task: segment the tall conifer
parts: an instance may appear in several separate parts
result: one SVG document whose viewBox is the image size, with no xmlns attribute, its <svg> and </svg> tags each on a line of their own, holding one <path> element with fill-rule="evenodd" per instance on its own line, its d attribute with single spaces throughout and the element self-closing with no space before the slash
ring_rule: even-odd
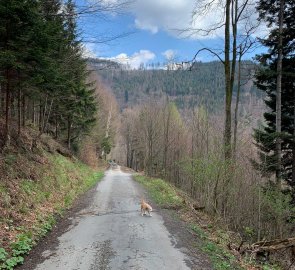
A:
<svg viewBox="0 0 295 270">
<path fill-rule="evenodd" d="M 272 174 L 277 171 L 276 141 L 280 138 L 282 143 L 281 147 L 282 151 L 281 157 L 282 163 L 282 170 L 281 177 L 288 183 L 292 190 L 293 197 L 295 200 L 295 109 L 295 58 L 294 53 L 295 49 L 294 45 L 295 35 L 294 27 L 295 15 L 295 5 L 294 1 L 285 1 L 283 28 L 283 43 L 282 52 L 283 56 L 282 63 L 281 114 L 281 134 L 276 133 L 276 113 L 277 81 L 278 43 L 279 38 L 278 19 L 280 7 L 280 1 L 261 0 L 258 5 L 258 9 L 261 19 L 266 21 L 273 28 L 268 37 L 261 42 L 268 48 L 268 52 L 259 56 L 258 59 L 262 66 L 261 70 L 256 75 L 256 83 L 259 89 L 266 93 L 265 103 L 268 107 L 268 111 L 264 113 L 265 125 L 260 129 L 256 129 L 254 137 L 260 150 L 260 162 L 259 167 L 263 172 Z"/>
</svg>

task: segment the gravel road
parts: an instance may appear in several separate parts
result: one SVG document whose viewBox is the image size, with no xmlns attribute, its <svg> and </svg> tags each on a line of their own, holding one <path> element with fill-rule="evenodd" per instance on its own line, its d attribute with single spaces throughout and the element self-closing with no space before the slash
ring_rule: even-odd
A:
<svg viewBox="0 0 295 270">
<path fill-rule="evenodd" d="M 28 264 L 23 265 L 20 269 L 51 270 L 106 270 L 111 269 L 118 270 L 122 269 L 159 270 L 211 269 L 207 262 L 202 261 L 206 259 L 188 255 L 189 253 L 185 246 L 179 245 L 177 238 L 169 232 L 165 225 L 163 218 L 156 208 L 152 217 L 140 215 L 140 198 L 145 195 L 141 186 L 132 179 L 131 175 L 118 170 L 108 170 L 103 179 L 92 193 L 88 200 L 87 205 L 68 218 L 66 229 L 56 237 L 55 242 L 50 244 L 46 247 L 46 239 L 42 249 L 37 247 L 35 253 L 28 258 Z"/>
</svg>

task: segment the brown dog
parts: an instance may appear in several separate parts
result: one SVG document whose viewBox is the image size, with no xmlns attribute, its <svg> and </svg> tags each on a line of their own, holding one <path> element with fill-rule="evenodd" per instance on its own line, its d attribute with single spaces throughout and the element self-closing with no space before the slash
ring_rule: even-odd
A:
<svg viewBox="0 0 295 270">
<path fill-rule="evenodd" d="M 152 208 L 149 204 L 144 201 L 144 199 L 142 199 L 141 202 L 141 213 L 142 217 L 144 215 L 146 215 L 146 211 L 149 215 L 150 216 L 152 216 L 151 211 L 152 213 Z"/>
</svg>

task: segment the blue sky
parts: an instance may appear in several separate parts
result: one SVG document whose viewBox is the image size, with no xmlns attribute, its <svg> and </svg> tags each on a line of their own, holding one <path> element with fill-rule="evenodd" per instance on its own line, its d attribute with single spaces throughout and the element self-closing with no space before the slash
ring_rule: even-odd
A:
<svg viewBox="0 0 295 270">
<path fill-rule="evenodd" d="M 85 14 L 79 18 L 78 23 L 88 55 L 95 57 L 107 58 L 117 60 L 125 63 L 127 62 L 132 66 L 137 68 L 140 63 L 165 62 L 169 58 L 179 62 L 191 60 L 197 51 L 205 46 L 216 51 L 223 49 L 223 28 L 213 33 L 211 36 L 207 37 L 189 32 L 181 33 L 178 29 L 184 29 L 191 26 L 192 18 L 192 11 L 195 7 L 195 0 L 136 0 L 117 15 L 115 12 L 109 12 L 89 14 Z M 194 27 L 207 28 L 211 25 L 222 20 L 222 12 L 215 7 L 212 12 L 202 17 L 197 17 L 194 21 Z M 117 4 L 117 0 L 77 0 L 77 5 L 80 5 L 82 1 L 89 1 L 98 6 L 102 5 L 107 8 L 112 7 Z M 203 52 L 198 55 L 197 60 L 204 61 L 216 60 L 218 58 L 212 57 L 209 53 Z M 101 41 L 112 39 L 112 37 L 119 36 L 126 33 L 130 33 L 127 36 L 106 42 L 101 43 Z M 250 59 L 254 56 L 255 52 L 245 56 L 245 59 Z"/>
</svg>

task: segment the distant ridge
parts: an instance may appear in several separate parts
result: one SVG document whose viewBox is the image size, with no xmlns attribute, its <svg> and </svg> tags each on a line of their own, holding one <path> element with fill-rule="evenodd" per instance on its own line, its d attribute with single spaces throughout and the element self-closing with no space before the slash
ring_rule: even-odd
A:
<svg viewBox="0 0 295 270">
<path fill-rule="evenodd" d="M 158 100 L 167 96 L 181 109 L 202 105 L 210 112 L 217 112 L 223 109 L 224 103 L 224 71 L 222 63 L 217 61 L 204 63 L 198 62 L 194 65 L 192 70 L 178 70 L 173 68 L 164 70 L 162 69 L 150 69 L 150 67 L 133 70 L 124 69 L 120 64 L 97 59 L 93 62 L 89 62 L 100 76 L 105 84 L 110 86 L 116 97 L 121 108 L 132 107 L 139 104 L 145 103 L 148 99 L 153 98 Z M 242 66 L 242 80 L 241 102 L 248 103 L 251 97 L 251 101 L 261 99 L 261 94 L 256 88 L 251 77 L 256 67 L 254 63 L 250 61 L 243 61 Z M 111 64 L 111 68 L 102 68 Z M 234 97 L 237 87 L 237 83 L 234 89 Z"/>
</svg>

